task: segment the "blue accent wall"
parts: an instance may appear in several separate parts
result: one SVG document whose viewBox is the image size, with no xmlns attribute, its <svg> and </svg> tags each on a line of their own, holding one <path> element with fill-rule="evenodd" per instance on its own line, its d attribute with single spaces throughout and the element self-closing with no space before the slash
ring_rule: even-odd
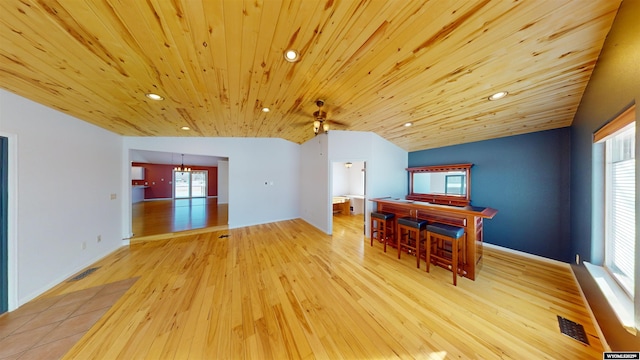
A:
<svg viewBox="0 0 640 360">
<path fill-rule="evenodd" d="M 570 224 L 570 166 L 571 136 L 569 128 L 558 129 L 414 152 L 408 154 L 409 167 L 446 164 L 473 163 L 471 170 L 471 205 L 492 207 L 499 211 L 492 220 L 485 220 L 484 238 L 485 242 L 512 249 L 566 262 L 571 261 Z"/>
</svg>

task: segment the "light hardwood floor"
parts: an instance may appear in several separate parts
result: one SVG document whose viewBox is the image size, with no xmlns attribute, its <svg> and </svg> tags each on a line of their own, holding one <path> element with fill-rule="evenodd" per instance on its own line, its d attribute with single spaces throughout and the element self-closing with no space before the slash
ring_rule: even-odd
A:
<svg viewBox="0 0 640 360">
<path fill-rule="evenodd" d="M 414 259 L 406 255 L 399 261 L 392 250 L 384 254 L 381 243 L 371 247 L 362 234 L 362 219 L 358 216 L 336 215 L 334 219 L 334 234 L 330 237 L 301 220 L 294 220 L 138 243 L 119 250 L 94 265 L 101 268 L 81 281 L 60 284 L 44 296 L 53 296 L 138 276 L 135 283 L 66 355 L 66 359 L 283 359 L 287 358 L 352 359 L 424 358 L 498 359 L 601 359 L 603 348 L 569 267 L 535 260 L 486 248 L 483 267 L 476 281 L 460 279 L 456 288 L 451 283 L 451 273 L 441 268 L 416 269 Z M 557 314 L 584 325 L 589 337 L 589 347 L 560 333 L 556 318 Z"/>
<path fill-rule="evenodd" d="M 218 204 L 217 198 L 193 198 L 191 199 L 169 199 L 142 201 L 132 204 L 132 222 L 133 240 L 145 240 L 170 237 L 179 232 L 189 231 L 195 233 L 202 229 L 226 229 L 228 222 L 228 204 Z"/>
</svg>

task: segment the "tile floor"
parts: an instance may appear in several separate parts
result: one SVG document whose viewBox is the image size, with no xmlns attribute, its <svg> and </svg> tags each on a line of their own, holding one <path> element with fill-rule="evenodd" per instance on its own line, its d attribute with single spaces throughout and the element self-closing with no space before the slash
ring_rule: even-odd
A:
<svg viewBox="0 0 640 360">
<path fill-rule="evenodd" d="M 67 294 L 32 301 L 15 310 L 0 317 L 0 359 L 4 360 L 49 359 L 60 359 L 111 307 L 135 282 L 138 278 L 132 278 Z"/>
</svg>

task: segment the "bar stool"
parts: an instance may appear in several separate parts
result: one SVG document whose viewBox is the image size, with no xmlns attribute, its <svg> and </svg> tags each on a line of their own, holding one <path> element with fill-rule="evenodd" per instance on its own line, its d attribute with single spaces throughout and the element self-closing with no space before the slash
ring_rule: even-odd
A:
<svg viewBox="0 0 640 360">
<path fill-rule="evenodd" d="M 388 242 L 390 242 L 395 245 L 395 214 L 391 213 L 379 212 L 372 212 L 370 217 L 371 245 L 372 247 L 375 239 L 384 243 L 384 252 L 386 252 Z"/>
<path fill-rule="evenodd" d="M 397 220 L 397 237 L 398 259 L 401 259 L 401 252 L 402 248 L 407 249 L 407 252 L 415 251 L 417 266 L 418 269 L 420 266 L 421 249 L 420 244 L 426 240 L 424 232 L 427 227 L 427 221 L 410 217 L 404 217 Z"/>
<path fill-rule="evenodd" d="M 429 272 L 431 262 L 437 265 L 450 269 L 453 274 L 453 284 L 457 287 L 457 276 L 459 271 L 463 271 L 463 267 L 460 267 L 460 262 L 464 266 L 466 258 L 466 234 L 463 228 L 445 224 L 437 223 L 427 225 L 426 256 L 427 266 L 426 271 Z"/>
</svg>

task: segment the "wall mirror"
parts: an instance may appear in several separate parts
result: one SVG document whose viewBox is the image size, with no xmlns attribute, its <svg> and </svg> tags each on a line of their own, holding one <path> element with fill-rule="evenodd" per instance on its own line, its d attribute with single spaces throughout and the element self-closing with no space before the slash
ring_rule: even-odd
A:
<svg viewBox="0 0 640 360">
<path fill-rule="evenodd" d="M 438 204 L 461 206 L 467 206 L 470 202 L 470 170 L 473 164 L 453 164 L 449 165 L 442 165 L 407 168 L 409 175 L 409 193 L 406 198 L 409 200 L 421 201 Z"/>
</svg>

